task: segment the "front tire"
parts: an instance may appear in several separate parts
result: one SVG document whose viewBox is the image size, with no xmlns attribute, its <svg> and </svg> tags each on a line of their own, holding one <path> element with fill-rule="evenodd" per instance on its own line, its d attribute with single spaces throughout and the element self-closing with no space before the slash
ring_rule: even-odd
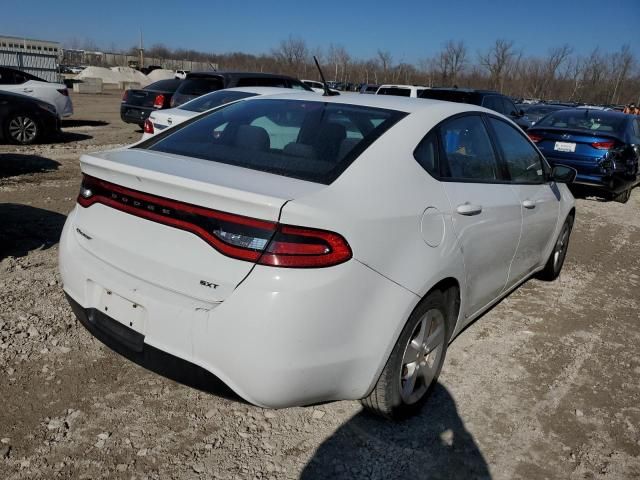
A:
<svg viewBox="0 0 640 480">
<path fill-rule="evenodd" d="M 15 114 L 10 116 L 5 125 L 5 135 L 8 140 L 13 143 L 23 145 L 29 145 L 35 143 L 40 136 L 40 127 L 37 121 L 33 117 L 28 114 Z"/>
<path fill-rule="evenodd" d="M 614 202 L 620 203 L 624 204 L 627 203 L 630 198 L 631 194 L 631 188 L 628 189 L 618 194 L 614 195 L 613 196 L 612 198 Z"/>
<path fill-rule="evenodd" d="M 373 390 L 362 402 L 365 408 L 375 414 L 394 420 L 410 417 L 418 412 L 427 400 L 435 385 L 443 365 L 450 333 L 447 318 L 448 309 L 444 295 L 440 290 L 435 290 L 425 297 L 412 313 L 400 335 L 384 368 Z"/>
<path fill-rule="evenodd" d="M 558 277 L 562 269 L 565 260 L 569 242 L 570 235 L 573 227 L 574 219 L 573 215 L 569 215 L 565 221 L 550 256 L 543 270 L 538 275 L 538 279 L 546 281 L 553 281 Z"/>
</svg>

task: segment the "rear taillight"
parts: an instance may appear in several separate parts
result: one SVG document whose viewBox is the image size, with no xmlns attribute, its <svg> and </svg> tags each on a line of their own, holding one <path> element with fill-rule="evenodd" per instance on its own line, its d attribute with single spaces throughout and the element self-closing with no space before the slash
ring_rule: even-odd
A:
<svg viewBox="0 0 640 480">
<path fill-rule="evenodd" d="M 603 142 L 597 142 L 591 143 L 591 146 L 597 149 L 602 150 L 608 150 L 614 148 L 616 142 L 612 141 L 605 141 Z"/>
<path fill-rule="evenodd" d="M 280 224 L 272 222 L 214 210 L 132 190 L 84 174 L 80 193 L 77 200 L 79 205 L 85 208 L 97 203 L 152 221 L 193 233 L 223 254 L 230 257 L 269 266 L 303 268 L 318 268 L 336 265 L 349 260 L 352 256 L 351 248 L 341 235 L 324 230 Z"/>
<path fill-rule="evenodd" d="M 153 107 L 157 109 L 161 109 L 164 105 L 165 100 L 165 96 L 162 94 L 157 94 L 154 100 Z"/>
<path fill-rule="evenodd" d="M 538 135 L 534 133 L 527 133 L 528 137 L 535 143 L 541 142 L 540 141 L 544 138 L 540 135 Z"/>
<path fill-rule="evenodd" d="M 129 90 L 126 90 L 123 94 L 122 99 L 122 103 L 125 103 L 128 99 Z"/>
<path fill-rule="evenodd" d="M 147 118 L 144 123 L 143 129 L 144 133 L 153 134 L 154 134 L 154 128 L 153 124 L 150 119 Z"/>
<path fill-rule="evenodd" d="M 352 254 L 350 247 L 346 241 L 341 235 L 331 232 L 322 230 L 285 225 L 279 225 L 276 233 L 258 262 L 260 264 L 272 266 L 305 268 L 314 267 L 323 267 L 340 264 L 351 258 Z"/>
<path fill-rule="evenodd" d="M 69 93 L 67 88 L 63 88 L 65 89 L 57 89 L 57 91 L 61 94 L 65 96 L 69 96 Z"/>
</svg>

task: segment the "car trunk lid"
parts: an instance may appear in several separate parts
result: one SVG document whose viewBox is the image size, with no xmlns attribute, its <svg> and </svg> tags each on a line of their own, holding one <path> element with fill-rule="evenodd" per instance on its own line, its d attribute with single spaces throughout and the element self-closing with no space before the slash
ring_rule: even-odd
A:
<svg viewBox="0 0 640 480">
<path fill-rule="evenodd" d="M 234 222 L 248 220 L 246 227 L 268 235 L 269 225 L 278 223 L 281 208 L 288 200 L 314 191 L 325 186 L 228 165 L 138 149 L 126 149 L 87 155 L 81 157 L 81 169 L 86 176 L 103 181 L 95 191 L 105 200 L 86 206 L 79 205 L 75 217 L 76 237 L 79 243 L 97 257 L 117 268 L 143 280 L 191 297 L 212 302 L 222 302 L 250 272 L 255 263 L 255 256 L 244 260 L 230 257 L 224 243 L 211 232 L 227 229 L 218 225 L 222 220 L 202 217 L 202 211 L 231 215 Z M 251 245 L 257 252 L 264 246 L 268 239 Z"/>
</svg>

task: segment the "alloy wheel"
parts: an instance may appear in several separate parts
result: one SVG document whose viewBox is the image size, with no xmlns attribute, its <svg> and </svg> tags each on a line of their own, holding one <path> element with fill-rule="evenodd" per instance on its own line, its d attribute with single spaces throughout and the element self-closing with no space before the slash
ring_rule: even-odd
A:
<svg viewBox="0 0 640 480">
<path fill-rule="evenodd" d="M 568 224 L 565 224 L 561 235 L 556 245 L 554 252 L 554 269 L 557 270 L 562 263 L 566 254 L 568 246 L 569 231 L 570 231 Z"/>
<path fill-rule="evenodd" d="M 15 116 L 9 123 L 8 128 L 9 134 L 14 141 L 23 144 L 33 142 L 37 136 L 38 132 L 38 128 L 36 122 L 28 116 Z"/>
<path fill-rule="evenodd" d="M 440 360 L 444 350 L 445 334 L 445 319 L 440 310 L 434 308 L 427 311 L 418 322 L 404 351 L 400 375 L 400 396 L 405 404 L 413 404 L 417 402 L 424 396 L 437 373 Z"/>
</svg>

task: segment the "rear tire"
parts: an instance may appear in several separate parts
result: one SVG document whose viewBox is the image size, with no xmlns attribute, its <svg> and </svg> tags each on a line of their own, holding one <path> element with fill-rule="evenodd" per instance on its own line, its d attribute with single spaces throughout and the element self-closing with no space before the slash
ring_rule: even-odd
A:
<svg viewBox="0 0 640 480">
<path fill-rule="evenodd" d="M 415 309 L 407 321 L 376 384 L 371 393 L 361 401 L 364 407 L 372 413 L 394 420 L 398 420 L 409 417 L 419 412 L 435 386 L 444 361 L 450 334 L 447 313 L 450 309 L 446 303 L 445 296 L 440 290 L 435 290 L 426 296 Z"/>
<path fill-rule="evenodd" d="M 540 280 L 549 281 L 555 280 L 559 275 L 562 269 L 565 260 L 569 242 L 570 235 L 573 227 L 574 219 L 573 215 L 569 215 L 565 221 L 549 258 L 544 268 L 537 276 Z"/>
<path fill-rule="evenodd" d="M 625 191 L 615 195 L 612 196 L 613 201 L 624 204 L 627 203 L 630 198 L 631 194 L 631 188 L 630 188 L 626 190 Z"/>
<path fill-rule="evenodd" d="M 39 139 L 41 132 L 40 124 L 29 114 L 14 114 L 9 117 L 4 126 L 5 136 L 11 143 L 23 145 L 29 145 L 34 143 Z"/>
</svg>

